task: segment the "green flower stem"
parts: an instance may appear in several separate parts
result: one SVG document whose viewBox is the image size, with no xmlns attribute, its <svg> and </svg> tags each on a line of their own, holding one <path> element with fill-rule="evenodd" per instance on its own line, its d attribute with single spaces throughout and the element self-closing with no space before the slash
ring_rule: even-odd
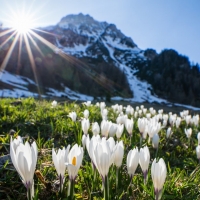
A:
<svg viewBox="0 0 200 200">
<path fill-rule="evenodd" d="M 69 200 L 73 200 L 74 198 L 74 188 L 75 182 L 72 178 L 72 180 L 69 180 L 68 189 L 68 194 Z"/>
<path fill-rule="evenodd" d="M 116 167 L 116 194 L 117 194 L 119 183 L 119 169 L 120 168 Z"/>
<path fill-rule="evenodd" d="M 140 140 L 140 149 L 142 146 L 143 138 L 141 133 Z"/>
<path fill-rule="evenodd" d="M 104 200 L 109 200 L 109 183 L 108 176 L 105 176 L 104 183 Z"/>
<path fill-rule="evenodd" d="M 60 181 L 60 196 L 62 196 L 62 190 L 63 180 L 61 175 L 61 173 L 59 177 Z"/>
<path fill-rule="evenodd" d="M 73 121 L 73 125 L 75 128 L 75 133 L 77 132 L 77 126 L 76 122 Z M 74 134 L 76 142 L 78 143 L 78 137 L 80 137 L 76 134 L 75 134 Z M 79 132 L 78 131 L 78 133 L 79 133 Z"/>
<path fill-rule="evenodd" d="M 79 146 L 80 144 L 81 146 L 82 133 L 82 129 L 79 130 L 78 125 L 76 122 L 74 122 L 75 126 L 75 136 L 77 132 L 76 141 Z"/>
<path fill-rule="evenodd" d="M 97 172 L 96 168 L 93 164 L 92 162 L 91 166 L 92 164 L 93 172 L 93 176 L 92 187 L 90 197 L 91 197 L 90 199 L 92 199 L 92 196 L 91 194 L 92 194 L 94 190 L 94 186 L 96 185 L 96 180 Z"/>
<path fill-rule="evenodd" d="M 28 191 L 27 189 L 27 194 L 28 200 L 31 200 L 31 187 L 29 187 Z"/>
<path fill-rule="evenodd" d="M 157 158 L 158 154 L 158 150 L 159 148 L 160 147 L 156 148 L 155 158 Z"/>
</svg>

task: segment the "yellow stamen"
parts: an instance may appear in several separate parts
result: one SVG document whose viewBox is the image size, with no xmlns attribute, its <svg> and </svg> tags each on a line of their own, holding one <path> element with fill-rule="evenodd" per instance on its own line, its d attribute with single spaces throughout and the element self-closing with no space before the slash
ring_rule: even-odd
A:
<svg viewBox="0 0 200 200">
<path fill-rule="evenodd" d="M 76 157 L 73 157 L 72 162 L 73 165 L 76 166 Z"/>
</svg>

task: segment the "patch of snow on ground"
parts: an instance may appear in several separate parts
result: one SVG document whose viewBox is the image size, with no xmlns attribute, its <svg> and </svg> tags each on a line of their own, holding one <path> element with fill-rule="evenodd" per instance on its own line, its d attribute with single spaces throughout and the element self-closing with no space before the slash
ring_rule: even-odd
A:
<svg viewBox="0 0 200 200">
<path fill-rule="evenodd" d="M 19 89 L 7 90 L 9 89 L 2 89 L 4 90 L 0 90 L 0 97 L 2 98 L 6 97 L 13 98 L 28 97 L 38 97 L 38 94 L 36 93 L 32 93 L 32 92 Z M 41 96 L 44 98 L 47 96 L 43 95 Z"/>
<path fill-rule="evenodd" d="M 184 107 L 189 109 L 196 110 L 200 110 L 200 108 L 188 105 L 175 103 L 172 105 L 177 106 Z"/>
<path fill-rule="evenodd" d="M 92 101 L 93 99 L 93 97 L 86 95 L 78 93 L 73 91 L 67 87 L 65 87 L 65 91 L 63 92 L 61 92 L 51 88 L 49 88 L 50 92 L 46 93 L 53 96 L 61 97 L 63 97 L 61 96 L 66 97 L 72 100 L 76 100 L 85 101 L 89 100 Z"/>
<path fill-rule="evenodd" d="M 35 84 L 35 82 L 28 78 L 21 76 L 12 74 L 6 71 L 3 71 L 0 76 L 0 81 L 10 84 L 14 85 L 19 84 L 26 85 L 31 84 Z M 24 78 L 28 81 L 24 81 L 23 79 Z"/>
</svg>

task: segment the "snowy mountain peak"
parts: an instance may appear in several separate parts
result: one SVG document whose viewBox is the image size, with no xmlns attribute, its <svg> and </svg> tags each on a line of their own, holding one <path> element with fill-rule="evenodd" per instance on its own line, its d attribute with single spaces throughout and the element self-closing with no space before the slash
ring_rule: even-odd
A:
<svg viewBox="0 0 200 200">
<path fill-rule="evenodd" d="M 106 22 L 99 22 L 95 20 L 89 15 L 84 15 L 81 13 L 77 15 L 70 14 L 72 15 L 67 15 L 66 17 L 62 18 L 60 22 L 58 23 L 58 27 L 65 29 L 70 29 L 77 33 L 81 35 L 89 35 L 96 34 L 100 35 L 108 25 L 108 23 Z"/>
</svg>

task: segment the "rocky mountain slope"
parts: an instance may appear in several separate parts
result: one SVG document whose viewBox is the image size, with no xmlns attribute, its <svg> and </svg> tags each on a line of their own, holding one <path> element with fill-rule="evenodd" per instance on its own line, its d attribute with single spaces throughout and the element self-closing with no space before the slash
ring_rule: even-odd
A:
<svg viewBox="0 0 200 200">
<path fill-rule="evenodd" d="M 146 72 L 150 70 L 153 74 L 152 63 L 160 56 L 152 49 L 142 50 L 136 45 L 132 39 L 126 36 L 113 24 L 109 24 L 106 22 L 99 22 L 88 15 L 80 14 L 76 15 L 69 15 L 61 19 L 59 23 L 53 26 L 38 28 L 40 29 L 34 31 L 40 38 L 31 35 L 33 39 L 28 39 L 34 60 L 34 67 L 30 60 L 25 41 L 23 39 L 21 51 L 19 51 L 20 43 L 18 40 L 13 52 L 6 66 L 6 71 L 2 76 L 0 84 L 2 96 L 14 92 L 18 88 L 18 95 L 27 94 L 37 95 L 39 93 L 44 96 L 63 96 L 70 99 L 79 99 L 83 98 L 90 99 L 94 99 L 99 97 L 108 99 L 112 98 L 119 99 L 121 98 L 139 102 L 148 101 L 167 102 L 167 100 L 179 102 L 178 96 L 174 99 L 169 96 L 165 92 L 161 93 L 155 86 L 150 77 Z M 0 51 L 0 63 L 2 64 L 4 59 L 12 44 L 14 37 L 12 37 L 6 44 L 1 46 Z M 7 78 L 13 74 L 18 74 L 14 84 Z M 0 44 L 1 44 L 12 34 L 7 34 L 0 37 Z M 18 79 L 27 82 L 25 83 L 16 84 Z M 186 103 L 191 104 L 191 102 L 185 101 L 181 101 L 181 103 Z M 55 46 L 51 46 L 45 45 L 49 42 Z M 198 105 L 197 100 L 192 104 Z M 19 92 L 23 88 L 24 92 Z M 41 38 L 45 39 L 45 43 Z"/>
</svg>

